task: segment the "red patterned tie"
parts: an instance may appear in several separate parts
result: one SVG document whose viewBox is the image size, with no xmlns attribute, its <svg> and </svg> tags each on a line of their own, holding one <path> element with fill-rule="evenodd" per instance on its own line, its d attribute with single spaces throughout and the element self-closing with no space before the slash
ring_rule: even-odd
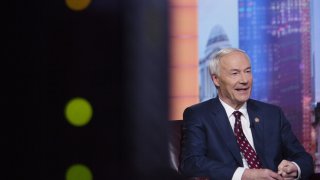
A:
<svg viewBox="0 0 320 180">
<path fill-rule="evenodd" d="M 243 130 L 241 124 L 240 118 L 242 114 L 241 112 L 237 111 L 236 111 L 232 113 L 235 117 L 235 120 L 234 131 L 238 144 L 242 153 L 244 157 L 247 162 L 250 169 L 258 169 L 262 168 L 262 165 L 255 151 L 248 141 L 243 132 Z"/>
</svg>

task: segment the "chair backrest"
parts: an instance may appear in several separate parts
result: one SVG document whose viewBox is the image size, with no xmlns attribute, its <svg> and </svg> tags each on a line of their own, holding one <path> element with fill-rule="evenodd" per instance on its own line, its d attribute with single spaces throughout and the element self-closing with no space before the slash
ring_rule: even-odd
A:
<svg viewBox="0 0 320 180">
<path fill-rule="evenodd" d="M 169 121 L 169 145 L 170 161 L 171 169 L 172 167 L 175 171 L 179 173 L 180 157 L 181 146 L 182 140 L 182 127 L 183 121 L 181 120 L 173 120 Z M 188 180 L 210 180 L 208 179 L 210 178 L 202 176 L 204 177 L 188 177 L 184 179 Z"/>
<path fill-rule="evenodd" d="M 171 167 L 178 172 L 179 172 L 179 162 L 181 144 L 182 132 L 182 125 L 183 121 L 181 120 L 170 120 L 169 123 L 169 147 L 170 163 Z"/>
</svg>

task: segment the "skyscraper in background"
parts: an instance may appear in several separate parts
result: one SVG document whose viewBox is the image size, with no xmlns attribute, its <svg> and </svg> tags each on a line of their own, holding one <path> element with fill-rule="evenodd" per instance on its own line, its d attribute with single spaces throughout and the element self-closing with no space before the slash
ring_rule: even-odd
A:
<svg viewBox="0 0 320 180">
<path fill-rule="evenodd" d="M 254 86 L 252 92 L 252 97 L 259 100 L 268 101 L 270 100 L 269 95 L 271 78 L 268 74 L 270 73 L 272 63 L 270 63 L 272 60 L 272 48 L 270 43 L 268 43 L 269 39 L 266 33 L 268 29 L 267 23 L 268 21 L 267 10 L 269 2 L 268 1 L 244 0 L 239 0 L 239 47 L 247 52 L 251 59 L 251 63 L 253 67 Z"/>
<path fill-rule="evenodd" d="M 265 0 L 261 1 L 255 0 L 239 0 L 239 48 L 246 50 L 251 58 L 254 79 L 254 83 L 252 97 L 256 99 L 279 105 L 283 108 L 286 116 L 292 124 L 292 128 L 298 138 L 309 152 L 313 152 L 311 145 L 311 104 L 312 100 L 311 87 L 311 64 L 310 15 L 310 8 L 309 0 Z"/>
</svg>

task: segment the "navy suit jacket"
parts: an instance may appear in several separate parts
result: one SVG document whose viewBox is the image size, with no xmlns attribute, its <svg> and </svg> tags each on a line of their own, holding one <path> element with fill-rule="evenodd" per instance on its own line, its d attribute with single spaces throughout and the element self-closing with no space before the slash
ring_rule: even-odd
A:
<svg viewBox="0 0 320 180">
<path fill-rule="evenodd" d="M 206 176 L 212 179 L 218 179 L 220 180 L 231 179 L 236 169 L 243 166 L 239 148 L 231 126 L 224 108 L 218 98 L 216 98 L 188 107 L 184 112 L 183 117 L 184 121 L 183 126 L 183 134 L 180 170 L 182 174 L 189 177 L 200 176 Z M 249 116 L 251 129 L 255 148 L 260 159 L 262 161 L 263 167 L 277 172 L 277 167 L 283 159 L 293 161 L 298 164 L 301 170 L 301 175 L 302 179 L 307 179 L 313 172 L 313 161 L 311 156 L 306 152 L 292 132 L 290 124 L 279 107 L 251 99 L 247 101 L 247 109 Z M 258 123 L 254 120 L 258 118 Z"/>
</svg>

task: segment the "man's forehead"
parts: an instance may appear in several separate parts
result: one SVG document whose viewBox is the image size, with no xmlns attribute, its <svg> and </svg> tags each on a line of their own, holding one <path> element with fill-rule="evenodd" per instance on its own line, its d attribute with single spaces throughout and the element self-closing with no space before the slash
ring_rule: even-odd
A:
<svg viewBox="0 0 320 180">
<path fill-rule="evenodd" d="M 230 56 L 228 57 L 224 57 L 220 59 L 220 63 L 221 65 L 225 65 L 230 66 L 228 65 L 241 66 L 246 65 L 251 67 L 250 62 L 246 57 L 247 56 Z"/>
<path fill-rule="evenodd" d="M 232 59 L 230 60 L 237 59 L 244 59 L 248 60 L 247 56 L 242 52 L 241 52 L 236 51 L 229 54 L 225 55 L 219 59 L 221 60 L 219 61 L 227 60 Z"/>
</svg>

